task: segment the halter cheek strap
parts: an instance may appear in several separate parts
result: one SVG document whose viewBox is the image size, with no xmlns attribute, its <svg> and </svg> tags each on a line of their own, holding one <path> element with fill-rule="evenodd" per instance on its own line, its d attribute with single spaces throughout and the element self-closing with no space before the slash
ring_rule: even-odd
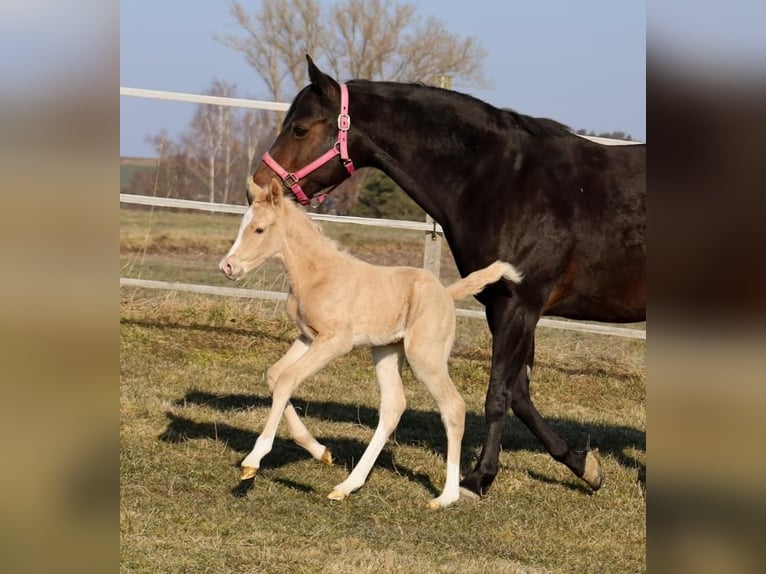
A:
<svg viewBox="0 0 766 574">
<path fill-rule="evenodd" d="M 294 172 L 289 172 L 285 169 L 267 152 L 263 155 L 263 160 L 281 179 L 286 187 L 291 190 L 301 205 L 309 205 L 311 202 L 299 184 L 299 180 L 327 163 L 336 156 L 339 156 L 350 177 L 355 172 L 355 168 L 348 154 L 348 131 L 351 124 L 351 120 L 348 110 L 348 90 L 346 85 L 341 82 L 340 87 L 341 103 L 340 112 L 337 118 L 338 132 L 338 139 L 332 148 L 304 167 Z M 337 185 L 317 198 L 318 203 L 322 203 L 324 199 Z"/>
</svg>

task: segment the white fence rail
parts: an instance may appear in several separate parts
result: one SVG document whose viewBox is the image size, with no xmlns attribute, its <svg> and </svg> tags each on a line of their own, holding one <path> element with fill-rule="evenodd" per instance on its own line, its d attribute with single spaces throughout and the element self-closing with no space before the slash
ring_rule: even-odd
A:
<svg viewBox="0 0 766 574">
<path fill-rule="evenodd" d="M 120 203 L 150 206 L 198 210 L 219 213 L 227 213 L 243 215 L 247 211 L 247 206 L 178 199 L 120 193 Z M 369 218 L 346 216 L 338 216 L 308 212 L 306 213 L 310 218 L 319 221 L 343 223 L 370 226 L 430 232 L 434 230 L 434 224 L 423 222 Z M 436 224 L 435 229 L 438 234 L 443 234 L 441 226 Z"/>
<path fill-rule="evenodd" d="M 220 287 L 204 285 L 120 277 L 120 287 L 129 287 L 177 291 L 229 297 L 251 298 L 269 300 L 286 300 L 288 293 L 256 290 L 241 288 Z M 646 334 L 644 330 L 635 329 L 605 325 L 541 318 L 538 322 L 538 326 L 552 328 L 640 339 L 646 339 Z M 484 312 L 457 308 L 456 314 L 463 317 L 485 319 Z"/>
<path fill-rule="evenodd" d="M 309 213 L 310 218 L 322 221 L 422 231 L 427 232 L 424 247 L 424 266 L 439 274 L 438 266 L 441 241 L 432 241 L 431 234 L 443 234 L 442 227 L 429 219 L 425 222 L 390 220 Z M 204 104 L 279 111 L 286 111 L 290 104 L 283 103 L 133 88 L 120 87 L 120 96 L 126 96 Z M 220 296 L 257 298 L 271 300 L 285 300 L 287 293 L 223 287 L 120 277 L 120 286 L 190 292 Z M 120 193 L 120 203 L 149 206 L 198 210 L 219 213 L 244 214 L 246 206 L 127 194 Z M 605 325 L 541 318 L 537 326 L 641 339 L 646 339 L 646 330 Z M 641 143 L 588 136 L 580 136 L 605 145 L 627 145 Z M 458 316 L 485 319 L 484 312 L 461 309 L 457 309 Z"/>
</svg>

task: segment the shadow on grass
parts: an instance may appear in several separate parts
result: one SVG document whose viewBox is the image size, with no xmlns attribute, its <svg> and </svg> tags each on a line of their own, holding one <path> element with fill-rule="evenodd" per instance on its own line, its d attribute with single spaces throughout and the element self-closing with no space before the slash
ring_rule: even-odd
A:
<svg viewBox="0 0 766 574">
<path fill-rule="evenodd" d="M 168 425 L 159 438 L 162 442 L 179 443 L 197 439 L 211 439 L 224 443 L 230 448 L 245 455 L 250 452 L 258 435 L 254 432 L 238 428 L 225 423 L 211 422 L 199 422 L 167 411 Z M 367 447 L 367 443 L 355 439 L 317 436 L 317 440 L 332 450 L 334 465 L 344 467 L 350 472 Z M 264 469 L 274 469 L 309 458 L 309 454 L 289 439 L 276 437 L 271 451 L 264 460 Z M 420 484 L 435 496 L 441 491 L 432 482 L 429 476 L 423 473 L 418 473 L 395 463 L 391 454 L 385 447 L 376 461 L 375 467 L 390 471 Z M 244 496 L 252 487 L 254 479 L 240 481 L 232 490 L 233 496 Z M 275 477 L 274 481 L 288 487 L 306 492 L 313 491 L 312 487 Z M 269 404 L 269 400 L 259 399 Z M 191 403 L 187 397 L 186 404 Z M 239 466 L 241 460 L 235 465 Z"/>
<path fill-rule="evenodd" d="M 188 324 L 177 322 L 170 322 L 159 320 L 145 320 L 121 318 L 120 323 L 124 325 L 131 325 L 139 327 L 152 328 L 174 329 L 184 331 L 205 333 L 206 332 L 224 334 L 229 334 L 249 336 L 253 337 L 256 332 L 254 328 L 224 325 L 214 325 L 195 323 Z M 295 338 L 295 331 L 290 331 L 285 329 L 284 333 L 271 333 L 263 331 L 257 331 L 257 337 L 263 338 L 277 342 L 284 342 L 288 346 Z"/>
<path fill-rule="evenodd" d="M 557 418 L 547 418 L 551 427 L 571 444 L 580 447 L 590 446 L 598 449 L 602 455 L 611 456 L 623 467 L 637 470 L 637 479 L 642 485 L 645 481 L 645 465 L 628 452 L 632 449 L 646 451 L 646 437 L 644 431 L 629 426 L 594 424 Z M 164 441 L 175 442 L 204 438 L 223 442 L 236 451 L 245 454 L 251 450 L 258 435 L 253 431 L 233 427 L 225 423 L 200 423 L 168 411 L 168 426 L 159 438 Z M 446 458 L 446 436 L 438 410 L 429 411 L 408 409 L 403 415 L 393 437 L 397 443 L 428 448 Z M 357 423 L 373 429 L 377 426 L 378 414 L 377 408 L 331 401 L 321 402 L 293 399 L 292 402 L 299 414 L 342 423 Z M 179 407 L 202 406 L 224 412 L 270 407 L 271 397 L 251 394 L 234 394 L 218 395 L 208 392 L 192 390 L 174 404 Z M 502 449 L 510 451 L 544 452 L 544 448 L 520 420 L 509 415 L 502 441 Z M 461 465 L 464 470 L 473 465 L 474 454 L 482 444 L 485 432 L 484 417 L 469 411 L 466 416 Z M 345 466 L 350 470 L 368 445 L 358 440 L 333 436 L 316 438 L 330 448 L 337 463 Z M 271 468 L 302 460 L 310 455 L 290 440 L 277 437 L 265 464 Z M 415 473 L 394 464 L 390 454 L 384 449 L 375 465 L 396 472 L 422 484 L 433 492 L 439 494 L 426 475 Z M 567 481 L 561 481 L 560 485 L 578 488 Z M 535 475 L 538 479 L 556 482 L 555 480 Z M 581 491 L 590 492 L 583 486 Z"/>
</svg>

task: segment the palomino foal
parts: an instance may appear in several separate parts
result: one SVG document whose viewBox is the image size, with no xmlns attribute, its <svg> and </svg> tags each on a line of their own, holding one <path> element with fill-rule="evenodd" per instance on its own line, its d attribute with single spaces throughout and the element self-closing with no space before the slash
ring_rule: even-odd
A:
<svg viewBox="0 0 766 574">
<path fill-rule="evenodd" d="M 443 493 L 428 504 L 432 508 L 444 507 L 459 499 L 459 470 L 461 442 L 464 429 L 465 405 L 448 373 L 448 359 L 455 336 L 455 299 L 479 293 L 486 285 L 504 279 L 518 283 L 522 276 L 508 263 L 496 262 L 445 288 L 432 273 L 419 268 L 374 266 L 344 253 L 290 200 L 284 197 L 281 183 L 273 179 L 268 191 L 250 181 L 248 192 L 249 209 L 244 216 L 235 242 L 219 265 L 226 277 L 237 280 L 272 256 L 280 257 L 290 278 L 287 312 L 302 333 L 284 356 L 268 370 L 267 378 L 272 397 L 272 405 L 263 429 L 252 450 L 241 463 L 241 480 L 255 476 L 263 457 L 271 450 L 280 419 L 284 413 L 291 437 L 315 458 L 329 464 L 333 463 L 330 452 L 309 433 L 290 402 L 291 395 L 304 380 L 317 372 L 332 360 L 349 352 L 356 346 L 370 346 L 380 393 L 379 422 L 369 445 L 348 478 L 333 489 L 328 498 L 341 500 L 363 485 L 374 463 L 405 409 L 406 402 L 401 379 L 402 364 L 405 357 L 416 377 L 422 381 L 436 401 L 447 435 L 447 464 L 446 481 Z"/>
</svg>

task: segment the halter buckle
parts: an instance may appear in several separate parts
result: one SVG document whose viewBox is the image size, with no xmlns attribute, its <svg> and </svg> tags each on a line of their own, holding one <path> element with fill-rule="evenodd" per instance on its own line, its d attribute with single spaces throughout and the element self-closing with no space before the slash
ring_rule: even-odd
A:
<svg viewBox="0 0 766 574">
<path fill-rule="evenodd" d="M 351 123 L 350 115 L 346 113 L 342 113 L 338 115 L 337 122 L 338 129 L 341 131 L 348 131 L 350 127 Z"/>
<path fill-rule="evenodd" d="M 291 189 L 292 189 L 293 186 L 297 184 L 299 180 L 298 179 L 295 175 L 294 173 L 289 173 L 284 177 L 283 181 L 285 186 Z"/>
</svg>

